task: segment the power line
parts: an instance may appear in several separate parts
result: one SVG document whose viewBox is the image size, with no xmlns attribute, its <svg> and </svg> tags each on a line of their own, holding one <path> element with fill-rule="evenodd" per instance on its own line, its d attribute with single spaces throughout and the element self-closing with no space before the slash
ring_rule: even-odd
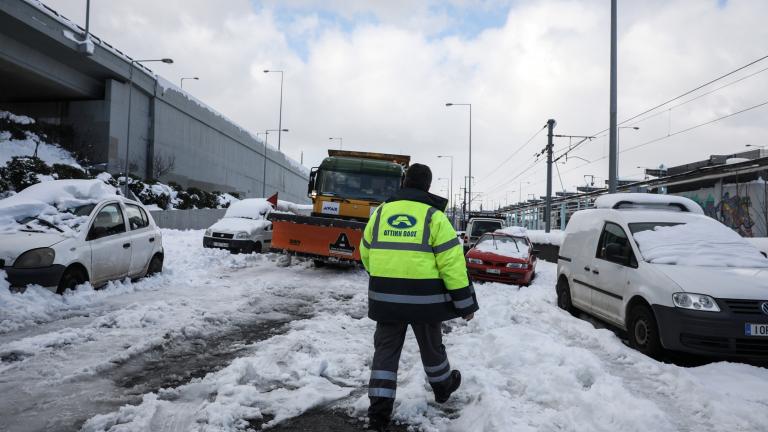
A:
<svg viewBox="0 0 768 432">
<path fill-rule="evenodd" d="M 502 162 L 500 164 L 484 177 L 484 179 L 490 178 L 491 175 L 497 171 L 508 162 L 524 148 L 529 144 L 546 128 L 546 124 L 540 129 L 532 136 L 521 146 L 516 150 L 506 159 Z"/>
<path fill-rule="evenodd" d="M 728 72 L 718 77 L 696 87 L 666 101 L 620 122 L 616 125 L 622 125 L 666 105 L 674 101 L 682 98 L 720 80 L 732 75 L 764 60 L 768 58 L 768 55 L 766 55 Z M 609 128 L 606 128 L 596 133 L 592 134 L 594 137 L 609 130 Z M 568 151 L 572 151 L 584 144 L 582 143 L 576 145 Z"/>
</svg>

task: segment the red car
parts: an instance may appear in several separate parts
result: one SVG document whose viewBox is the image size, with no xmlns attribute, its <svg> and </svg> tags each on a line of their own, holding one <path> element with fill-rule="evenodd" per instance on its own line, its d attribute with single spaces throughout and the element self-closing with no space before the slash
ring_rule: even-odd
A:
<svg viewBox="0 0 768 432">
<path fill-rule="evenodd" d="M 492 233 L 486 233 L 479 239 L 474 247 L 467 252 L 466 258 L 470 279 L 477 281 L 489 281 L 521 285 L 529 285 L 535 276 L 535 269 L 538 251 L 533 249 L 533 245 L 527 237 L 498 232 Z"/>
</svg>

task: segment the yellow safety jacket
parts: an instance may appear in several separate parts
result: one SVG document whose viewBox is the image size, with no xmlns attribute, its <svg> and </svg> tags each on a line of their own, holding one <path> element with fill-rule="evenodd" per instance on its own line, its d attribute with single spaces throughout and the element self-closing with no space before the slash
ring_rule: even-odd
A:
<svg viewBox="0 0 768 432">
<path fill-rule="evenodd" d="M 369 288 L 369 317 L 375 321 L 416 323 L 439 322 L 468 315 L 479 309 L 474 290 L 469 280 L 463 250 L 456 233 L 443 211 L 447 201 L 440 197 L 413 188 L 403 188 L 392 198 L 377 208 L 366 226 L 360 247 L 361 260 L 370 275 Z"/>
</svg>

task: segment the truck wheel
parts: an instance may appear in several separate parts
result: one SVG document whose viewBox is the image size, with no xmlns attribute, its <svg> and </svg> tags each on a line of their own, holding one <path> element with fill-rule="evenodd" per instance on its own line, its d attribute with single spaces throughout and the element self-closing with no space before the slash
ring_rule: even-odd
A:
<svg viewBox="0 0 768 432">
<path fill-rule="evenodd" d="M 318 259 L 314 259 L 313 262 L 315 268 L 321 268 L 325 266 L 327 264 L 323 261 Z"/>
<path fill-rule="evenodd" d="M 67 289 L 75 290 L 77 286 L 82 284 L 87 281 L 87 277 L 81 269 L 77 267 L 73 267 L 66 270 L 62 276 L 57 288 L 57 294 L 63 295 Z"/>
<path fill-rule="evenodd" d="M 576 316 L 577 311 L 572 303 L 569 284 L 563 277 L 558 282 L 556 288 L 557 297 L 557 301 L 558 307 L 566 311 L 572 315 Z"/>
<path fill-rule="evenodd" d="M 251 252 L 259 253 L 259 254 L 263 252 L 262 242 L 255 242 L 254 246 L 252 247 Z"/>
<path fill-rule="evenodd" d="M 661 344 L 659 334 L 657 322 L 651 309 L 644 304 L 639 304 L 632 307 L 627 318 L 627 326 L 629 342 L 631 347 L 657 360 L 663 352 L 663 348 Z"/>
</svg>

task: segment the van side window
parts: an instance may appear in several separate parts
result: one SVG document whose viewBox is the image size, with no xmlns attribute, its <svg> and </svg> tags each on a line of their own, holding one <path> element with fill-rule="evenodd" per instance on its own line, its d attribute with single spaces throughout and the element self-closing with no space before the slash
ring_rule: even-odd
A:
<svg viewBox="0 0 768 432">
<path fill-rule="evenodd" d="M 596 254 L 597 258 L 627 266 L 635 266 L 637 265 L 628 237 L 622 228 L 615 223 L 607 222 L 605 225 L 600 237 Z"/>
</svg>

